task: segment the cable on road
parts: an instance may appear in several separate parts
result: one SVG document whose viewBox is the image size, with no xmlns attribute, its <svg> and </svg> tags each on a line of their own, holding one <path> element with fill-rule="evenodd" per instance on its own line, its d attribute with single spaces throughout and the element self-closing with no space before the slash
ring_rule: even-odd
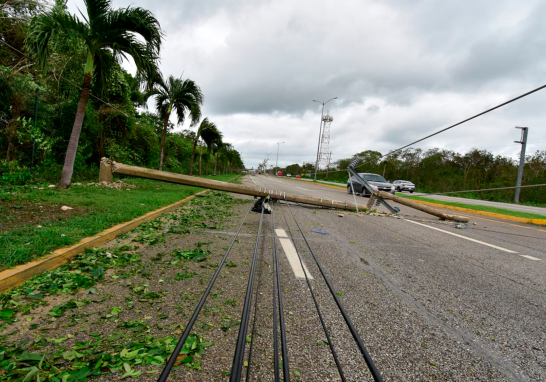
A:
<svg viewBox="0 0 546 382">
<path fill-rule="evenodd" d="M 278 334 L 277 302 L 276 291 L 276 275 L 278 270 L 276 265 L 277 249 L 277 242 L 276 237 L 274 220 L 272 215 L 272 222 L 271 226 L 272 230 L 273 247 L 272 258 L 272 265 L 273 269 L 272 278 L 272 291 L 273 323 L 273 336 L 274 358 L 274 382 L 280 382 L 279 363 Z"/>
<path fill-rule="evenodd" d="M 245 381 L 248 382 L 250 381 L 250 374 L 252 362 L 252 358 L 253 352 L 256 329 L 257 316 L 258 310 L 258 298 L 261 284 L 263 268 L 263 248 L 265 241 L 265 231 L 262 237 L 262 249 L 259 256 L 258 262 L 259 264 L 257 286 L 255 294 L 254 309 L 252 329 L 250 339 L 251 337 L 248 359 L 248 366 L 246 372 L 246 376 Z"/>
<path fill-rule="evenodd" d="M 290 381 L 289 366 L 288 349 L 287 345 L 286 336 L 284 314 L 282 299 L 282 291 L 279 268 L 278 255 L 276 244 L 275 244 L 274 248 L 274 252 L 276 275 L 277 290 L 278 300 L 279 318 L 281 339 L 281 343 L 283 371 L 283 381 L 288 382 Z M 274 229 L 274 212 L 272 207 L 271 214 L 272 224 Z M 276 235 L 274 235 L 273 238 L 276 242 Z"/>
<path fill-rule="evenodd" d="M 348 314 L 344 308 L 322 266 L 316 255 L 310 245 L 289 204 L 288 206 L 289 210 L 306 244 L 316 263 L 319 270 L 329 289 L 332 296 L 350 331 L 373 377 L 375 382 L 382 382 L 383 380 L 381 375 L 358 333 L 351 320 Z"/>
<path fill-rule="evenodd" d="M 165 382 L 169 375 L 183 346 L 185 343 L 199 315 L 222 268 L 233 246 L 236 241 L 244 223 L 251 210 L 252 204 L 246 213 L 221 261 L 208 286 L 203 294 L 188 323 L 183 333 L 171 355 L 162 372 L 158 379 L 158 382 Z"/>
<path fill-rule="evenodd" d="M 230 376 L 230 382 L 241 382 L 242 371 L 248 326 L 252 301 L 252 296 L 258 253 L 261 232 L 262 228 L 264 209 L 262 205 L 259 223 L 252 263 L 248 281 L 246 294 L 239 328 L 239 332 Z"/>
<path fill-rule="evenodd" d="M 341 379 L 343 382 L 347 381 L 344 374 L 331 338 L 323 317 L 319 304 L 317 300 L 313 289 L 309 280 L 307 272 L 304 266 L 302 258 L 298 249 L 293 235 L 289 224 L 288 223 L 286 216 L 283 211 L 284 219 L 291 239 L 295 248 L 302 268 L 304 273 L 307 285 L 310 292 L 320 321 L 324 332 L 333 357 Z"/>
</svg>

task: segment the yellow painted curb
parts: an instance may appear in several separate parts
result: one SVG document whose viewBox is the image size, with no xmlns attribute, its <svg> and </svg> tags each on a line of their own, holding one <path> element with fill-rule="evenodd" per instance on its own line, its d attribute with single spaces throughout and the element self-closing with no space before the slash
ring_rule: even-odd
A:
<svg viewBox="0 0 546 382">
<path fill-rule="evenodd" d="M 141 224 L 152 220 L 185 204 L 197 196 L 205 193 L 209 190 L 204 190 L 172 204 L 147 213 L 130 221 L 119 224 L 105 230 L 98 234 L 91 237 L 85 238 L 76 244 L 69 247 L 60 248 L 49 254 L 31 262 L 0 272 L 0 294 L 24 282 L 34 276 L 47 270 L 54 269 L 67 262 L 78 254 L 84 252 L 86 248 L 91 248 L 99 246 L 113 239 L 119 235 L 127 232 L 135 228 Z"/>
<path fill-rule="evenodd" d="M 522 223 L 540 225 L 546 226 L 546 219 L 537 219 L 516 217 L 512 216 L 495 213 L 454 206 L 436 203 L 414 199 L 409 199 L 422 204 L 444 208 L 466 212 L 476 214 L 508 220 Z"/>
</svg>

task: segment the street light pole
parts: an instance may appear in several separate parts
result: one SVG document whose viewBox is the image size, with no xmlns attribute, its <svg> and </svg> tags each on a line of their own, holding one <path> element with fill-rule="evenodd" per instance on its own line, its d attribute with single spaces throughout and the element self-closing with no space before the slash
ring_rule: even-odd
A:
<svg viewBox="0 0 546 382">
<path fill-rule="evenodd" d="M 279 143 L 278 141 L 277 143 L 278 147 L 277 152 L 276 164 L 275 169 L 275 176 L 277 176 L 278 168 L 278 157 L 280 144 L 284 144 L 284 142 Z"/>
<path fill-rule="evenodd" d="M 519 164 L 517 178 L 515 194 L 514 202 L 519 204 L 520 193 L 523 173 L 525 161 L 526 145 L 527 143 L 528 127 L 516 127 L 517 129 L 521 129 L 522 133 L 521 140 L 514 142 L 521 144 L 520 162 Z"/>
<path fill-rule="evenodd" d="M 324 105 L 333 100 L 338 98 L 339 97 L 335 97 L 325 102 L 323 100 L 322 102 L 315 100 L 312 101 L 315 102 L 322 104 L 321 118 L 320 123 L 319 130 L 319 134 L 317 150 L 316 165 L 315 164 L 314 181 L 318 180 L 317 179 L 317 175 L 319 158 L 320 147 L 322 130 L 323 117 L 324 117 L 323 113 L 324 109 Z"/>
</svg>

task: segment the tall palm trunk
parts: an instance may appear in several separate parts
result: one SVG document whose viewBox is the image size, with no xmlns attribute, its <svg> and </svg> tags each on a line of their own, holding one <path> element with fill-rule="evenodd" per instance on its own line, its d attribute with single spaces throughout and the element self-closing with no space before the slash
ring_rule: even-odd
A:
<svg viewBox="0 0 546 382">
<path fill-rule="evenodd" d="M 214 171 L 213 175 L 216 176 L 217 172 L 218 156 L 216 153 L 215 160 Z"/>
<path fill-rule="evenodd" d="M 189 175 L 191 176 L 193 172 L 193 168 L 194 158 L 198 141 L 198 138 L 194 140 L 193 148 L 190 160 L 190 164 Z"/>
<path fill-rule="evenodd" d="M 88 56 L 81 95 L 78 105 L 75 119 L 66 153 L 64 164 L 59 185 L 60 188 L 67 188 L 70 186 L 73 173 L 75 159 L 77 152 L 79 139 L 85 114 L 86 108 L 88 102 L 92 76 L 93 60 L 92 56 Z"/>
<path fill-rule="evenodd" d="M 164 126 L 162 131 L 161 144 L 160 158 L 159 169 L 161 171 L 163 170 L 164 156 L 165 149 L 166 135 L 168 124 L 169 119 L 170 115 L 171 107 L 169 107 L 169 111 L 166 116 L 164 120 Z"/>
<path fill-rule="evenodd" d="M 199 162 L 198 166 L 199 172 L 199 176 L 203 175 L 202 174 L 202 155 L 200 152 L 199 158 Z"/>
</svg>

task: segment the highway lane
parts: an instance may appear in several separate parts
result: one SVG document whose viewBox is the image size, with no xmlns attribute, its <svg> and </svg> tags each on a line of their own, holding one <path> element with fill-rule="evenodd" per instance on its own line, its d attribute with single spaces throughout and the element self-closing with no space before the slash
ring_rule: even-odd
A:
<svg viewBox="0 0 546 382">
<path fill-rule="evenodd" d="M 488 380 L 527 381 L 546 380 L 546 229 L 465 214 L 472 217 L 467 229 L 456 229 L 452 223 L 444 222 L 423 213 L 401 206 L 402 218 L 361 215 L 345 212 L 341 218 L 336 211 L 293 207 L 303 229 L 313 240 L 317 254 L 342 294 L 342 298 L 360 331 L 369 342 L 378 363 L 390 380 Z M 257 175 L 244 180 L 262 187 L 351 202 L 353 196 L 340 189 Z M 302 291 L 295 290 L 287 298 L 287 304 L 298 315 Z M 320 289 L 317 279 L 318 272 L 309 254 L 304 254 L 305 263 Z M 346 335 L 336 329 L 336 336 L 348 347 Z M 311 228 L 322 229 L 327 235 L 312 233 Z M 295 276 L 285 272 L 287 286 Z M 287 230 L 286 223 L 280 222 L 280 228 Z M 286 214 L 287 206 L 277 207 Z M 295 239 L 296 246 L 301 246 L 301 240 Z M 365 203 L 367 199 L 357 197 L 358 201 Z M 327 316 L 334 323 L 333 312 Z"/>
</svg>

